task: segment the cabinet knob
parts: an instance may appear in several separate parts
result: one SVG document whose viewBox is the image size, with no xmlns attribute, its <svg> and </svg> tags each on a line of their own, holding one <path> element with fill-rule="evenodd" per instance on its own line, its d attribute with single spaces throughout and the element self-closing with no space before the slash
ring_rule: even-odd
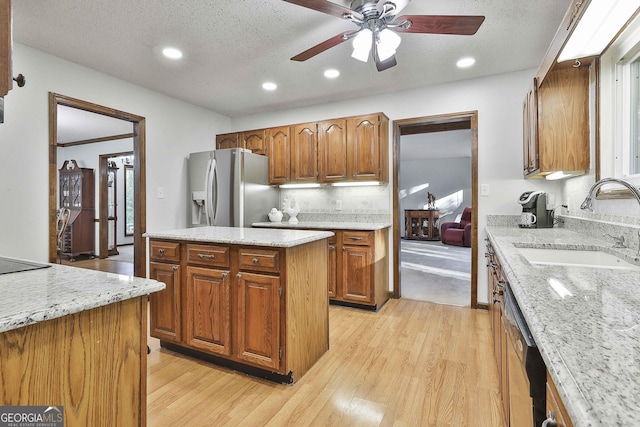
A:
<svg viewBox="0 0 640 427">
<path fill-rule="evenodd" d="M 543 422 L 542 427 L 557 427 L 558 425 L 553 412 L 552 410 L 549 410 L 548 414 L 548 418 Z"/>
<path fill-rule="evenodd" d="M 259 262 L 260 261 L 256 258 L 253 258 L 252 261 L 253 264 L 258 264 Z"/>
<path fill-rule="evenodd" d="M 173 267 L 172 265 L 172 270 L 175 271 L 177 271 L 179 267 L 180 266 L 175 265 Z"/>
<path fill-rule="evenodd" d="M 502 280 L 498 280 L 496 283 L 496 284 L 500 289 L 504 289 L 505 287 L 506 282 Z"/>
<path fill-rule="evenodd" d="M 164 255 L 165 251 L 165 249 L 161 248 L 158 250 L 159 255 Z"/>
<path fill-rule="evenodd" d="M 342 246 L 342 250 L 345 251 L 346 249 L 346 247 L 344 246 Z"/>
<path fill-rule="evenodd" d="M 223 272 L 221 276 L 224 280 L 228 275 L 228 273 L 224 272 L 224 274 Z"/>
<path fill-rule="evenodd" d="M 241 279 L 242 278 L 242 274 L 240 273 L 239 272 L 236 276 L 237 279 Z"/>
</svg>

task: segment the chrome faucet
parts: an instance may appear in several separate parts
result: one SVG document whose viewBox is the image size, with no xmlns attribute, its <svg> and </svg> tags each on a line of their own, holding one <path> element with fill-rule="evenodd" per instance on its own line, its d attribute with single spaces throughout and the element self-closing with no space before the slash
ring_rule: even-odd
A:
<svg viewBox="0 0 640 427">
<path fill-rule="evenodd" d="M 614 178 L 603 178 L 596 182 L 591 188 L 587 196 L 581 205 L 579 209 L 586 210 L 592 210 L 592 199 L 595 195 L 595 191 L 603 185 L 609 183 L 617 183 L 622 185 L 628 188 L 632 193 L 640 205 L 640 190 L 634 184 L 629 181 L 624 179 Z"/>
</svg>

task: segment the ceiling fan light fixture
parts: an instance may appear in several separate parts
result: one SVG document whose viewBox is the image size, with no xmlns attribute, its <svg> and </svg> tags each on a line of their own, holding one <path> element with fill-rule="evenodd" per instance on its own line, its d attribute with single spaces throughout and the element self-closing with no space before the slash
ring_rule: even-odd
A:
<svg viewBox="0 0 640 427">
<path fill-rule="evenodd" d="M 397 49 L 401 43 L 401 39 L 399 35 L 392 31 L 386 28 L 384 28 L 379 34 L 378 40 L 376 46 L 378 56 L 381 61 L 384 61 L 395 55 Z"/>
<path fill-rule="evenodd" d="M 354 49 L 352 55 L 353 58 L 363 62 L 367 62 L 368 60 L 372 45 L 373 34 L 371 30 L 367 28 L 364 28 L 354 37 L 353 42 L 353 47 Z"/>
</svg>

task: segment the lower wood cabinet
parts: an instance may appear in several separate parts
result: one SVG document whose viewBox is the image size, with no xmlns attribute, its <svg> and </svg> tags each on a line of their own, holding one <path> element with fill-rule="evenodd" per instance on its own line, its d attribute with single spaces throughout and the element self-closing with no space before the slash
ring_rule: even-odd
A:
<svg viewBox="0 0 640 427">
<path fill-rule="evenodd" d="M 161 339 L 161 345 L 176 349 L 194 350 L 200 355 L 210 355 L 277 374 L 276 380 L 291 383 L 303 375 L 328 348 L 327 239 L 287 248 L 275 248 L 183 242 L 171 242 L 152 239 L 150 245 L 149 277 L 167 283 L 166 289 L 151 296 L 151 336 Z M 174 244 L 179 248 L 174 255 L 169 252 Z"/>
<path fill-rule="evenodd" d="M 186 292 L 187 296 L 186 307 L 187 311 L 186 316 L 187 321 L 185 342 L 192 347 L 227 356 L 231 354 L 231 318 L 230 283 L 229 271 L 218 270 L 200 267 L 187 266 Z"/>
<path fill-rule="evenodd" d="M 548 425 L 558 427 L 574 427 L 561 400 L 554 382 L 547 372 L 546 406 L 547 406 Z"/>
<path fill-rule="evenodd" d="M 339 302 L 353 303 L 375 309 L 379 308 L 389 299 L 388 274 L 388 244 L 387 229 L 371 231 L 347 230 L 334 230 L 335 235 L 335 243 L 329 242 L 329 296 L 332 301 Z"/>
</svg>

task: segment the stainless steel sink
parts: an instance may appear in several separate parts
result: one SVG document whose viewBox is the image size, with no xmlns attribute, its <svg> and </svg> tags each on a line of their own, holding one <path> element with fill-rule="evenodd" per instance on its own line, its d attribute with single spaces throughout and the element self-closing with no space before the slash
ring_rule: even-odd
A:
<svg viewBox="0 0 640 427">
<path fill-rule="evenodd" d="M 6 274 L 26 271 L 44 268 L 50 267 L 50 265 L 31 262 L 0 257 L 0 274 Z"/>
<path fill-rule="evenodd" d="M 640 271 L 640 266 L 632 264 L 614 255 L 600 251 L 561 249 L 539 248 L 516 248 L 530 264 L 551 265 L 574 266 L 598 268 L 636 270 Z"/>
</svg>

